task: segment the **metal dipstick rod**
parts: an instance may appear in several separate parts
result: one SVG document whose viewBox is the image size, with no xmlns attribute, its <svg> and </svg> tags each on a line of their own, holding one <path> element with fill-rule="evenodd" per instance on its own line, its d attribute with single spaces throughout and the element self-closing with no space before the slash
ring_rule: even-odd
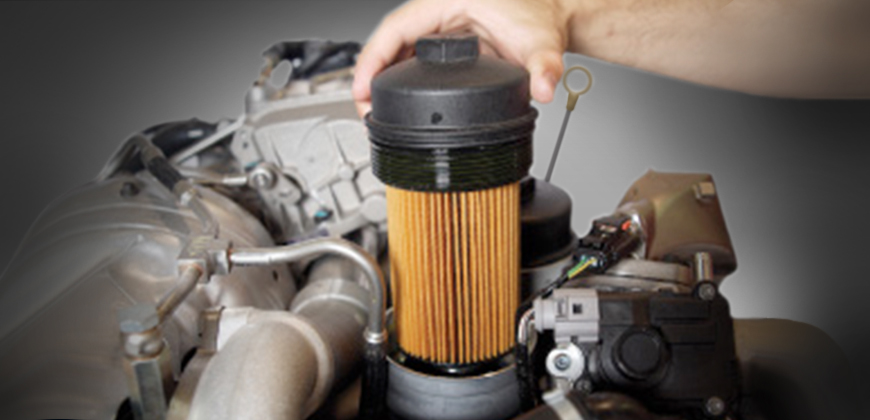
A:
<svg viewBox="0 0 870 420">
<path fill-rule="evenodd" d="M 564 87 L 568 93 L 568 99 L 565 113 L 556 144 L 548 168 L 545 179 L 546 183 L 550 181 L 564 136 L 571 113 L 574 109 L 579 96 L 588 92 L 592 84 L 592 76 L 587 68 L 580 66 L 575 66 L 568 69 L 564 74 L 562 81 Z M 567 79 L 569 74 L 574 70 L 579 70 L 585 73 L 588 79 L 588 83 L 582 90 L 578 91 L 573 90 L 569 87 Z"/>
</svg>

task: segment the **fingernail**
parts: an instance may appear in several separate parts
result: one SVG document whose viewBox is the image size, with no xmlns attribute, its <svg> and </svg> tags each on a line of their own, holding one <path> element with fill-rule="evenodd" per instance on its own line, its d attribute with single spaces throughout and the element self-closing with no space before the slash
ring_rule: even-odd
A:
<svg viewBox="0 0 870 420">
<path fill-rule="evenodd" d="M 554 93 L 555 83 L 550 73 L 545 73 L 540 79 L 538 90 L 539 97 L 536 98 L 539 102 L 546 103 L 551 101 Z"/>
</svg>

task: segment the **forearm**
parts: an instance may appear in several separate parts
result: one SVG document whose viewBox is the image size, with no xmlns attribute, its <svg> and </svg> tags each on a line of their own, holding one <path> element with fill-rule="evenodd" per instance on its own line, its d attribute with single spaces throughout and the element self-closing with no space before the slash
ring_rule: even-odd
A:
<svg viewBox="0 0 870 420">
<path fill-rule="evenodd" d="M 625 0 L 609 1 L 587 0 L 564 0 L 571 13 L 569 50 L 605 60 L 707 85 L 762 95 L 794 97 L 870 97 L 870 25 L 866 25 L 866 8 L 858 2 L 810 0 L 801 3 L 782 0 L 737 0 L 730 2 L 703 2 L 688 0 Z"/>
</svg>

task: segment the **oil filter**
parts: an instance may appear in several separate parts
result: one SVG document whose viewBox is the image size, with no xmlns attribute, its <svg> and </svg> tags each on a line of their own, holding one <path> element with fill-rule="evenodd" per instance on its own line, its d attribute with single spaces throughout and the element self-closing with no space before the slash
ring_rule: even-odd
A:
<svg viewBox="0 0 870 420">
<path fill-rule="evenodd" d="M 395 334 L 399 349 L 410 366 L 454 376 L 470 375 L 491 368 L 511 352 L 514 342 L 514 315 L 520 299 L 520 180 L 527 175 L 532 159 L 532 134 L 537 113 L 530 105 L 529 76 L 524 69 L 494 57 L 480 55 L 477 36 L 461 34 L 422 38 L 416 44 L 416 57 L 386 69 L 372 82 L 372 112 L 365 117 L 372 145 L 372 166 L 374 174 L 387 185 L 389 245 Z"/>
</svg>

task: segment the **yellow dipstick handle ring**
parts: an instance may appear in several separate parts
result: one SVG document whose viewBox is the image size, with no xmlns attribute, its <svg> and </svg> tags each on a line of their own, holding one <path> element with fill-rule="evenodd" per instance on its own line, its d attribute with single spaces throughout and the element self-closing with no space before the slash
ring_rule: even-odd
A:
<svg viewBox="0 0 870 420">
<path fill-rule="evenodd" d="M 575 66 L 570 68 L 564 73 L 563 80 L 563 85 L 568 93 L 567 109 L 572 112 L 575 107 L 576 103 L 580 95 L 587 93 L 590 89 L 592 84 L 592 76 L 588 69 L 582 66 Z M 568 84 L 568 77 L 571 72 L 577 70 L 579 70 L 585 73 L 588 79 L 587 85 L 581 91 L 576 91 L 571 89 Z"/>
</svg>

